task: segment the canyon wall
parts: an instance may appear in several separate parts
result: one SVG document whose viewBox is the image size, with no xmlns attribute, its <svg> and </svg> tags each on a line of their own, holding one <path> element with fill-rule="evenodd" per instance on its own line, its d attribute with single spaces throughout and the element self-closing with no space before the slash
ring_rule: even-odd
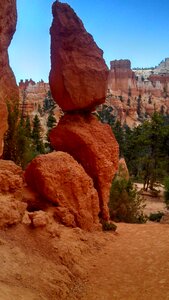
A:
<svg viewBox="0 0 169 300">
<path fill-rule="evenodd" d="M 4 134 L 7 129 L 7 115 L 8 115 L 7 111 L 6 102 L 12 103 L 20 98 L 19 97 L 18 89 L 17 87 L 15 78 L 13 73 L 9 65 L 8 48 L 12 39 L 14 33 L 16 28 L 17 15 L 16 8 L 16 0 L 9 0 L 7 1 L 1 1 L 0 4 L 0 156 L 2 155 L 3 147 L 3 140 Z"/>
<path fill-rule="evenodd" d="M 46 125 L 48 117 L 50 113 L 51 108 L 52 108 L 57 124 L 62 114 L 62 111 L 58 105 L 56 104 L 52 98 L 51 95 L 49 83 L 46 83 L 41 80 L 41 81 L 36 83 L 31 79 L 29 80 L 24 80 L 26 81 L 21 80 L 19 83 L 19 98 L 20 110 L 25 118 L 28 116 L 30 117 L 31 125 L 35 115 L 39 115 L 38 116 L 40 120 L 42 132 L 42 137 L 43 135 L 45 140 L 48 129 Z M 55 103 L 54 108 L 51 106 Z"/>
<path fill-rule="evenodd" d="M 119 60 L 111 61 L 110 66 L 111 66 L 109 74 L 108 85 L 108 94 L 106 104 L 113 107 L 114 113 L 122 124 L 126 124 L 125 123 L 131 127 L 136 126 L 146 118 L 151 116 L 156 110 L 165 114 L 169 114 L 169 71 L 168 67 L 169 63 L 169 59 L 165 59 L 159 66 L 153 69 L 147 70 L 141 69 L 132 71 L 131 64 L 129 60 Z"/>
</svg>

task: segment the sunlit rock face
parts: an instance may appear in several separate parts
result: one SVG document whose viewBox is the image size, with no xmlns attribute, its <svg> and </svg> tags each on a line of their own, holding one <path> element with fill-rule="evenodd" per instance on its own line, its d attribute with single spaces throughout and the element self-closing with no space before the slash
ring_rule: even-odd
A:
<svg viewBox="0 0 169 300">
<path fill-rule="evenodd" d="M 44 199 L 55 205 L 55 219 L 65 225 L 73 227 L 79 227 L 86 230 L 91 230 L 99 225 L 99 221 L 98 217 L 99 211 L 99 204 L 98 195 L 91 179 L 80 164 L 76 161 L 68 153 L 58 152 L 60 151 L 36 157 L 29 165 L 26 170 L 25 175 L 26 180 L 30 187 Z"/>
<path fill-rule="evenodd" d="M 57 127 L 52 130 L 50 134 L 50 140 L 54 149 L 67 152 L 71 154 L 84 168 L 87 173 L 93 180 L 95 188 L 98 192 L 100 204 L 100 213 L 103 219 L 108 220 L 109 218 L 109 212 L 108 205 L 110 189 L 112 181 L 118 169 L 119 155 L 119 149 L 118 144 L 115 138 L 109 125 L 103 124 L 98 121 L 96 117 L 90 114 L 79 114 L 73 115 L 67 114 L 63 117 L 62 117 Z"/>
<path fill-rule="evenodd" d="M 108 205 L 110 189 L 112 180 L 118 168 L 119 154 L 119 150 L 118 145 L 109 125 L 102 124 L 91 112 L 96 105 L 104 102 L 106 97 L 108 78 L 108 69 L 103 58 L 103 54 L 102 50 L 98 48 L 91 35 L 87 33 L 81 21 L 70 7 L 66 4 L 62 4 L 57 1 L 53 4 L 53 21 L 51 29 L 51 59 L 50 86 L 53 97 L 55 100 L 66 113 L 60 120 L 58 126 L 53 129 L 50 134 L 50 140 L 53 147 L 56 151 L 62 151 L 70 154 L 77 162 L 81 164 L 93 183 L 94 187 L 97 191 L 98 197 L 93 206 L 99 207 L 99 217 L 105 220 L 109 221 L 109 212 Z M 92 207 L 90 207 L 88 212 L 92 213 Z"/>
<path fill-rule="evenodd" d="M 130 127 L 135 127 L 146 119 L 151 117 L 155 111 L 161 112 L 165 114 L 169 114 L 169 59 L 166 59 L 155 68 L 145 69 L 137 69 L 131 70 L 131 61 L 127 60 L 115 60 L 110 63 L 111 66 L 109 74 L 108 83 L 108 96 L 106 102 L 107 105 L 112 107 L 115 115 L 122 125 L 126 124 Z"/>
<path fill-rule="evenodd" d="M 110 62 L 110 66 L 109 79 L 109 89 L 111 89 L 113 91 L 124 92 L 128 93 L 128 90 L 130 86 L 130 89 L 134 90 L 137 88 L 136 84 L 135 75 L 133 71 L 131 69 L 131 64 L 130 60 L 126 60 L 128 59 L 124 60 L 115 60 Z"/>
<path fill-rule="evenodd" d="M 8 50 L 11 41 L 16 28 L 17 15 L 16 10 L 16 0 L 9 0 L 7 1 L 1 1 L 0 4 L 0 155 L 2 154 L 3 148 L 3 138 L 4 134 L 7 129 L 7 112 L 6 101 L 13 102 L 19 98 L 18 88 L 17 87 L 15 78 L 13 73 L 9 65 Z"/>
<path fill-rule="evenodd" d="M 68 4 L 60 3 L 57 0 L 53 5 L 53 21 L 50 32 L 51 32 L 51 70 L 49 79 L 52 95 L 55 100 L 64 111 L 87 110 L 92 110 L 96 105 L 104 102 L 107 85 L 108 69 L 103 58 L 103 52 L 95 43 L 92 36 L 86 31 L 82 22 Z"/>
</svg>

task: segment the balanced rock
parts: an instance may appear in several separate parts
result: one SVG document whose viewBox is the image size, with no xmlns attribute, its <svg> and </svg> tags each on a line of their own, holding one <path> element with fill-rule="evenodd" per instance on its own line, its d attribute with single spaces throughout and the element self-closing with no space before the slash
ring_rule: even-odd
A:
<svg viewBox="0 0 169 300">
<path fill-rule="evenodd" d="M 68 153 L 58 152 L 54 152 L 49 154 L 36 157 L 28 166 L 25 172 L 25 177 L 28 185 L 43 198 L 57 206 L 55 209 L 55 216 L 56 220 L 58 215 L 59 221 L 68 226 L 76 227 L 77 226 L 86 230 L 90 230 L 99 224 L 98 213 L 99 215 L 99 201 L 97 192 L 93 186 L 92 179 L 87 175 L 82 166 L 71 157 Z M 67 212 L 68 218 L 64 217 Z"/>
<path fill-rule="evenodd" d="M 87 33 L 82 22 L 75 13 L 71 7 L 67 4 L 56 1 L 53 5 L 53 17 L 54 17 L 51 29 L 51 70 L 49 79 L 52 95 L 55 100 L 64 111 L 87 110 L 92 110 L 95 106 L 104 102 L 107 88 L 108 69 L 103 58 L 103 52 L 96 44 L 91 35 Z"/>
<path fill-rule="evenodd" d="M 17 18 L 16 9 L 16 0 L 9 0 L 7 1 L 0 1 L 0 156 L 2 155 L 3 147 L 3 138 L 4 134 L 7 129 L 7 117 L 8 113 L 7 112 L 6 101 L 10 101 L 19 100 L 19 94 L 14 75 L 9 65 L 9 60 L 7 51 L 11 41 L 16 28 L 16 22 Z"/>
<path fill-rule="evenodd" d="M 66 114 L 61 119 L 57 127 L 54 128 L 50 133 L 50 141 L 55 150 L 67 152 L 73 156 L 84 168 L 87 173 L 93 180 L 95 188 L 98 192 L 100 203 L 101 217 L 107 221 L 109 218 L 109 212 L 108 205 L 110 189 L 112 180 L 118 169 L 119 155 L 119 149 L 118 144 L 109 125 L 100 123 L 94 115 L 90 114 Z"/>
</svg>

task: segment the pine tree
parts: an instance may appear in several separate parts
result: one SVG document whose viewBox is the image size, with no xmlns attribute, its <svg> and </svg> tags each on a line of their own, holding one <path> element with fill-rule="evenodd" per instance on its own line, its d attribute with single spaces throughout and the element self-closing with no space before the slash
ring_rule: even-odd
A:
<svg viewBox="0 0 169 300">
<path fill-rule="evenodd" d="M 27 115 L 25 123 L 25 133 L 28 138 L 31 138 L 31 128 L 30 119 L 28 115 Z"/>
<path fill-rule="evenodd" d="M 24 118 L 20 115 L 17 103 L 12 109 L 10 105 L 8 105 L 8 129 L 5 135 L 4 144 L 3 159 L 11 160 L 22 167 L 23 168 L 25 168 L 28 162 L 31 161 L 36 154 L 35 153 L 31 139 L 27 137 L 26 130 L 26 126 Z"/>
<path fill-rule="evenodd" d="M 56 122 L 56 118 L 55 118 L 53 110 L 51 110 L 48 117 L 47 124 L 48 130 L 50 130 L 55 126 Z"/>
<path fill-rule="evenodd" d="M 33 122 L 33 126 L 32 135 L 33 143 L 37 152 L 40 153 L 45 153 L 44 146 L 41 136 L 41 128 L 40 121 L 37 115 L 35 115 Z"/>
</svg>

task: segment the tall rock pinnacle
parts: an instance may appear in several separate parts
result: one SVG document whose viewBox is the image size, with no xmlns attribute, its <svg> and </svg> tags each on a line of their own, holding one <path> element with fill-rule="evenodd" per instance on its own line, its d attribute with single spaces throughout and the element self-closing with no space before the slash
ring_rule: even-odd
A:
<svg viewBox="0 0 169 300">
<path fill-rule="evenodd" d="M 98 47 L 89 33 L 87 33 L 82 22 L 69 5 L 56 1 L 53 5 L 52 9 L 54 17 L 50 32 L 51 32 L 51 70 L 49 80 L 52 93 L 54 99 L 64 111 L 87 110 L 92 110 L 95 106 L 104 102 L 107 88 L 108 69 L 103 58 L 103 51 Z"/>
</svg>

